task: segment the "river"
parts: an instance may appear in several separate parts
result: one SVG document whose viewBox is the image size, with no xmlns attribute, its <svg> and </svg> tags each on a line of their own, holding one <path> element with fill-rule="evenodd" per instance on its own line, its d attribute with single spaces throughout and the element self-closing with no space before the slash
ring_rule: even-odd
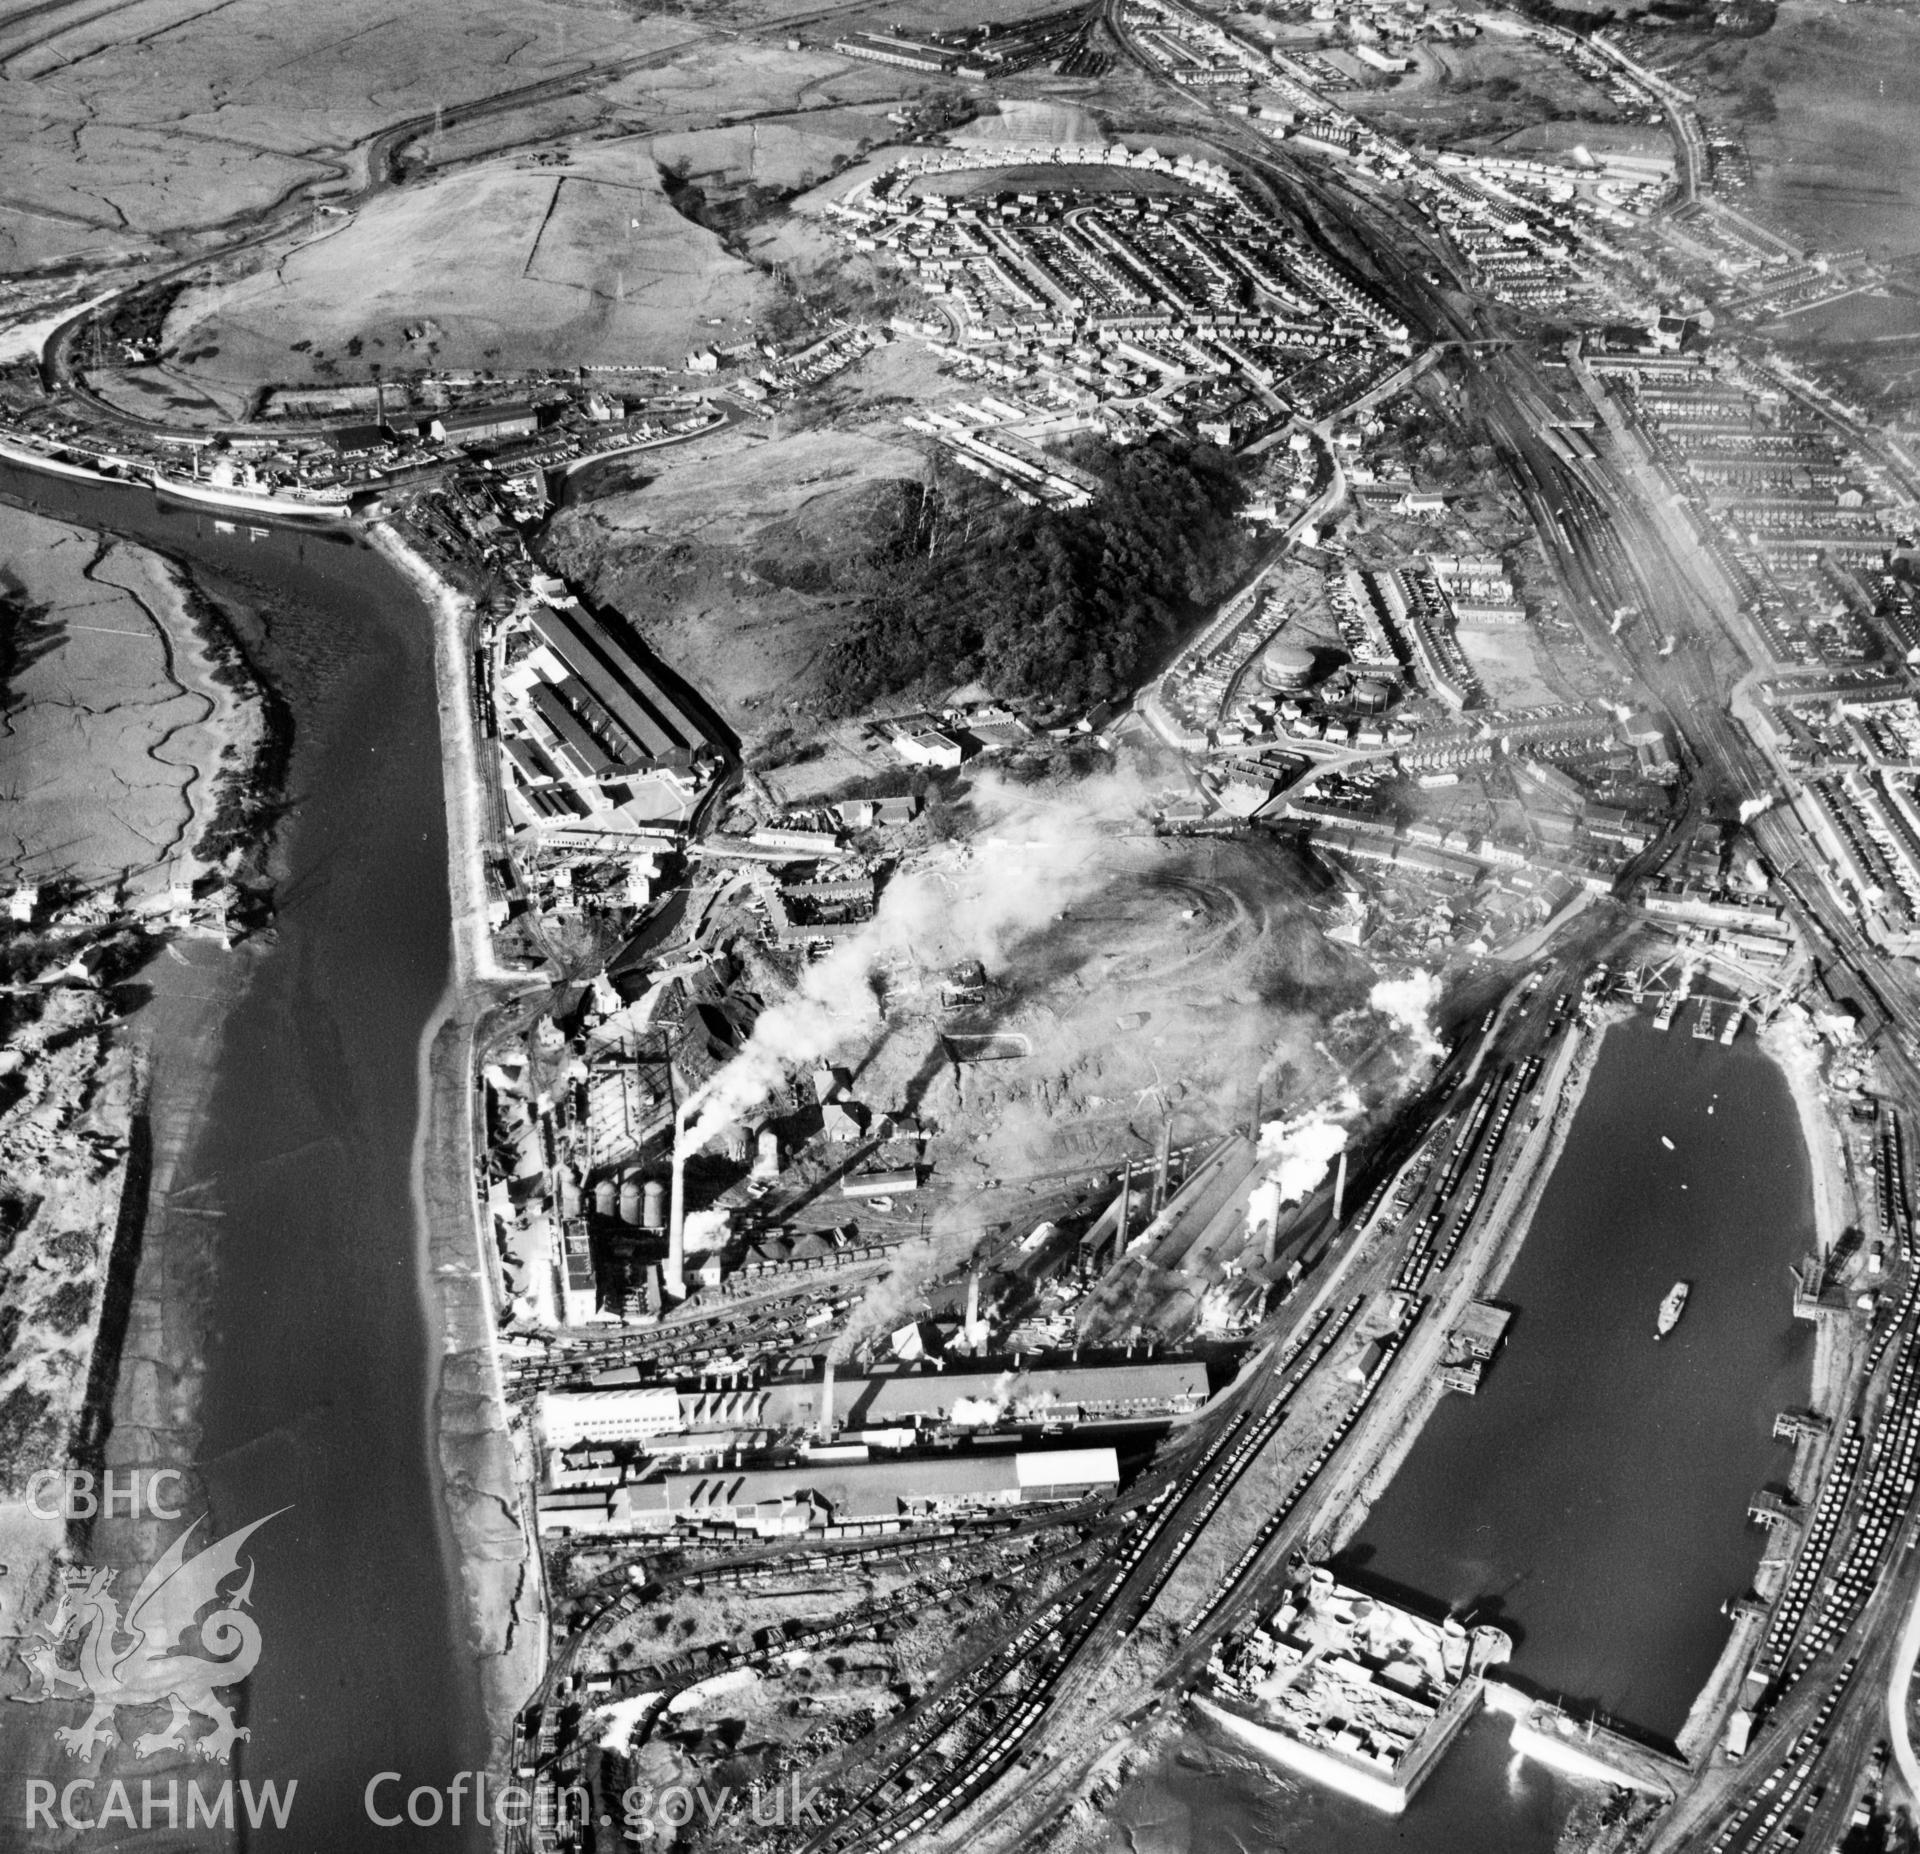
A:
<svg viewBox="0 0 1920 1854">
<path fill-rule="evenodd" d="M 1667 1034 L 1638 1018 L 1612 1028 L 1521 1255 L 1497 1298 L 1517 1315 L 1478 1396 L 1444 1401 L 1343 1561 L 1360 1578 L 1503 1625 L 1516 1640 L 1511 1672 L 1529 1685 L 1671 1740 L 1730 1633 L 1720 1605 L 1750 1587 L 1765 1537 L 1745 1519 L 1749 1496 L 1788 1471 L 1790 1452 L 1770 1436 L 1775 1411 L 1807 1401 L 1812 1330 L 1791 1320 L 1789 1268 L 1814 1242 L 1810 1167 L 1786 1080 L 1750 1039 L 1730 1049 L 1690 1037 L 1686 1013 Z M 1507 1754 L 1505 1720 L 1476 1720 L 1397 1822 L 1282 1779 L 1206 1734 L 1188 1734 L 1121 1795 L 1116 1809 L 1134 1850 L 1287 1849 L 1289 1854 L 1361 1854 L 1406 1847 L 1432 1854 L 1540 1854 L 1552 1846 L 1578 1791 Z M 1693 1284 L 1684 1320 L 1665 1341 L 1653 1337 L 1658 1303 L 1678 1278 Z"/>
<path fill-rule="evenodd" d="M 420 1118 L 422 1035 L 451 982 L 451 921 L 430 615 L 391 566 L 355 540 L 241 523 L 231 535 L 140 490 L 97 488 L 0 469 L 0 492 L 52 518 L 125 535 L 182 561 L 202 586 L 257 618 L 256 658 L 291 709 L 294 733 L 279 851 L 276 930 L 221 1025 L 211 1085 L 174 1172 L 169 1202 L 217 1226 L 205 1324 L 198 1475 L 211 1511 L 204 1538 L 273 1514 L 248 1543 L 262 1651 L 241 1711 L 251 1735 L 236 1753 L 234 1777 L 299 1787 L 285 1830 L 249 1832 L 248 1845 L 291 1849 L 478 1845 L 474 1831 L 374 1830 L 362 1794 L 381 1770 L 443 1791 L 455 1772 L 483 1768 L 486 1737 L 437 1470 L 413 1155 Z M 174 1073 L 160 1052 L 155 1087 Z"/>
</svg>

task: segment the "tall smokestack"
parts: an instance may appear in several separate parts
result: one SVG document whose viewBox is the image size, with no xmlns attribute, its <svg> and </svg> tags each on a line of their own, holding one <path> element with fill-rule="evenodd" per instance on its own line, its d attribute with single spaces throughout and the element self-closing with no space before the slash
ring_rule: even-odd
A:
<svg viewBox="0 0 1920 1854">
<path fill-rule="evenodd" d="M 1345 1189 L 1347 1180 L 1348 1160 L 1347 1152 L 1343 1149 L 1338 1157 L 1332 1204 L 1332 1223 L 1336 1232 L 1341 1224 Z"/>
<path fill-rule="evenodd" d="M 1156 1172 L 1150 1205 L 1150 1215 L 1157 1216 L 1165 1206 L 1168 1188 L 1171 1147 L 1171 1117 L 1163 1120 L 1159 1136 L 1157 1153 Z"/>
<path fill-rule="evenodd" d="M 1131 1209 L 1131 1159 L 1127 1158 L 1123 1166 L 1123 1174 L 1118 1213 L 1114 1258 L 1116 1265 L 1125 1254 L 1128 1240 Z"/>
<path fill-rule="evenodd" d="M 692 1097 L 676 1112 L 673 1138 L 668 1229 L 668 1254 L 663 1275 L 664 1291 L 671 1300 L 680 1301 L 686 1299 L 684 1275 L 685 1166 L 687 1139 L 687 1117 L 698 1097 Z"/>
<path fill-rule="evenodd" d="M 831 1445 L 834 1435 L 834 1408 L 835 1368 L 833 1359 L 830 1353 L 825 1363 L 820 1415 L 818 1421 L 818 1441 L 821 1446 Z"/>
<path fill-rule="evenodd" d="M 984 1335 L 981 1328 L 979 1307 L 980 1297 L 980 1275 L 977 1269 L 970 1275 L 965 1328 L 965 1337 L 967 1345 L 976 1352 L 983 1349 Z"/>
</svg>

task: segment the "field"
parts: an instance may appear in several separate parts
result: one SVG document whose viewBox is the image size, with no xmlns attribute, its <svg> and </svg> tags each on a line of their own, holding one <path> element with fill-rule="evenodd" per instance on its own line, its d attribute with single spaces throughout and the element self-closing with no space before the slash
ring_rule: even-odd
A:
<svg viewBox="0 0 1920 1854">
<path fill-rule="evenodd" d="M 447 165 L 541 138 L 605 127 L 667 131 L 776 112 L 894 101 L 928 87 L 918 75 L 841 58 L 819 43 L 798 54 L 746 36 L 797 7 L 703 7 L 697 20 L 550 0 L 397 7 L 388 0 L 343 0 L 330 8 L 289 9 L 266 0 L 75 0 L 73 5 L 13 5 L 0 13 L 0 136 L 9 153 L 0 199 L 0 269 L 18 270 L 194 251 L 207 227 L 241 228 L 302 192 L 344 193 L 366 184 L 372 138 L 402 122 L 418 122 L 427 159 Z M 523 107 L 436 128 L 436 113 L 547 82 L 579 78 L 579 96 L 530 95 Z"/>
<path fill-rule="evenodd" d="M 837 572 L 865 534 L 877 545 L 891 538 L 910 488 L 926 476 L 924 457 L 907 446 L 848 433 L 811 430 L 754 444 L 730 437 L 706 447 L 657 453 L 663 474 L 639 486 L 606 494 L 555 519 L 551 551 L 566 571 L 633 618 L 662 657 L 711 697 L 741 734 L 750 736 L 781 718 L 789 704 L 817 695 L 820 654 L 844 635 L 850 601 L 835 588 Z"/>
<path fill-rule="evenodd" d="M 980 116 L 949 138 L 960 144 L 1016 143 L 1023 145 L 1044 144 L 1050 146 L 1110 140 L 1097 118 L 1088 110 L 1071 102 L 1031 99 L 1001 99 L 996 111 Z"/>
<path fill-rule="evenodd" d="M 1413 49 L 1417 69 L 1388 81 L 1370 74 L 1370 86 L 1340 93 L 1341 102 L 1382 131 L 1407 139 L 1439 145 L 1506 135 L 1544 123 L 1567 120 L 1606 124 L 1618 114 L 1610 98 L 1542 47 L 1488 35 L 1476 41 L 1420 44 Z"/>
<path fill-rule="evenodd" d="M 715 337 L 737 339 L 774 298 L 771 283 L 674 210 L 643 147 L 616 142 L 559 167 L 508 157 L 380 195 L 342 231 L 294 250 L 278 267 L 183 295 L 169 319 L 165 336 L 189 376 L 231 386 L 271 379 L 360 378 L 376 363 L 389 370 L 432 362 L 454 367 L 572 365 L 597 362 L 681 367 L 690 348 Z M 218 353 L 189 364 L 183 357 L 210 347 Z M 432 323 L 424 344 L 405 331 Z"/>
<path fill-rule="evenodd" d="M 1491 146 L 1504 155 L 1563 155 L 1580 146 L 1592 154 L 1615 153 L 1672 158 L 1672 140 L 1663 126 L 1570 119 L 1532 125 L 1495 139 Z"/>
<path fill-rule="evenodd" d="M 1908 254 L 1920 249 L 1920 96 L 1912 77 L 1920 67 L 1920 22 L 1905 10 L 1879 7 L 1834 8 L 1811 0 L 1785 0 L 1770 31 L 1757 38 L 1698 41 L 1672 66 L 1676 76 L 1697 88 L 1704 108 L 1736 123 L 1751 158 L 1754 180 L 1746 202 L 1785 232 L 1830 251 L 1864 246 L 1876 254 Z"/>
<path fill-rule="evenodd" d="M 11 264 L 48 263 L 113 247 L 150 253 L 183 232 L 261 211 L 297 187 L 362 179 L 361 144 L 383 126 L 496 90 L 503 82 L 525 84 L 670 42 L 674 27 L 542 0 L 512 6 L 487 0 L 456 8 L 394 6 L 390 0 L 343 0 L 326 8 L 288 8 L 266 0 L 137 0 L 130 6 L 19 7 L 0 27 L 0 136 L 9 150 L 7 182 L 0 196 L 0 255 Z"/>
<path fill-rule="evenodd" d="M 1069 189 L 1081 195 L 1189 194 L 1192 190 L 1187 183 L 1170 174 L 1104 166 L 1016 166 L 925 175 L 912 180 L 910 193 L 953 197 L 1046 189 Z"/>
<path fill-rule="evenodd" d="M 1528 627 L 1482 628 L 1462 627 L 1457 634 L 1461 649 L 1480 678 L 1494 708 L 1513 709 L 1563 700 L 1565 692 L 1547 676 L 1545 658 Z"/>
</svg>

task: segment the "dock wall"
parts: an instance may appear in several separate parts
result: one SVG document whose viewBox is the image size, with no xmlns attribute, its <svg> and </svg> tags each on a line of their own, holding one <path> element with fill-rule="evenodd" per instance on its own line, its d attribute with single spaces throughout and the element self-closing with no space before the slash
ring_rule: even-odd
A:
<svg viewBox="0 0 1920 1854">
<path fill-rule="evenodd" d="M 1411 1791 L 1389 1774 L 1370 1772 L 1351 1760 L 1302 1743 L 1287 1734 L 1196 1696 L 1193 1703 L 1202 1714 L 1245 1744 L 1290 1771 L 1386 1814 L 1399 1815 L 1405 1811 Z"/>
</svg>

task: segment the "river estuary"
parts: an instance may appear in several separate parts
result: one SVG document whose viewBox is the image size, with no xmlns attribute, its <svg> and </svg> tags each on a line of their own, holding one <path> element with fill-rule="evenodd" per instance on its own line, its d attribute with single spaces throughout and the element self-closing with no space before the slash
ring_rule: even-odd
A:
<svg viewBox="0 0 1920 1854">
<path fill-rule="evenodd" d="M 206 1308 L 198 1468 L 214 1535 L 273 1514 L 249 1543 L 262 1654 L 248 1688 L 234 1777 L 299 1785 L 286 1830 L 248 1831 L 248 1845 L 307 1849 L 475 1845 L 473 1830 L 373 1829 L 362 1793 L 381 1770 L 444 1791 L 454 1773 L 483 1768 L 486 1739 L 435 1458 L 413 1159 L 421 1105 L 421 1038 L 452 976 L 446 838 L 429 612 L 384 559 L 352 540 L 279 528 L 220 532 L 209 516 L 167 506 L 143 490 L 96 488 L 0 470 L 0 492 L 54 519 L 115 532 L 183 561 L 199 583 L 258 618 L 255 657 L 290 705 L 294 732 L 271 943 L 248 955 L 247 983 L 221 1024 L 211 1085 L 149 1230 L 149 1249 L 165 1244 L 164 1218 L 187 1213 L 218 1226 Z M 166 1051 L 158 1051 L 155 1090 L 169 1086 Z"/>
</svg>

